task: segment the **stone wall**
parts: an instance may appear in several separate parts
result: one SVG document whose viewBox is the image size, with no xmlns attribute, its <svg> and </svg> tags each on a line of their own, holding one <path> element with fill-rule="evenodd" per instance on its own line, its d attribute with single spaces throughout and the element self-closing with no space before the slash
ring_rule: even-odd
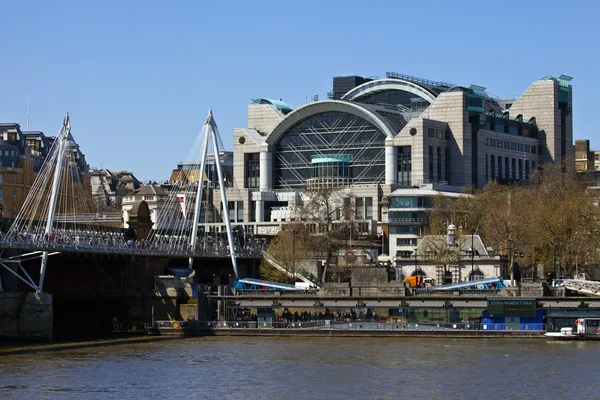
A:
<svg viewBox="0 0 600 400">
<path fill-rule="evenodd" d="M 0 337 L 6 337 L 17 338 L 19 335 L 19 318 L 21 311 L 21 309 L 28 293 L 7 292 L 0 292 Z"/>
<path fill-rule="evenodd" d="M 405 287 L 402 281 L 389 281 L 389 276 L 386 268 L 352 268 L 351 293 L 352 297 L 391 297 L 404 296 L 406 291 Z"/>
</svg>

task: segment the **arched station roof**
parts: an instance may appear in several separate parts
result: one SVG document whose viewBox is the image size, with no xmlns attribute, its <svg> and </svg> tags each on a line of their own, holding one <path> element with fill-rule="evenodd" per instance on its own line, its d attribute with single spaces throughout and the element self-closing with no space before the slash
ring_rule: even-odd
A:
<svg viewBox="0 0 600 400">
<path fill-rule="evenodd" d="M 394 78 L 394 79 L 387 78 L 385 79 L 380 79 L 367 82 L 354 88 L 342 96 L 342 100 L 347 100 L 351 101 L 370 95 L 386 91 L 396 90 L 408 92 L 420 97 L 427 101 L 431 104 L 436 98 L 435 94 L 418 84 L 407 80 Z"/>
<path fill-rule="evenodd" d="M 391 126 L 381 117 L 376 113 L 364 107 L 359 103 L 355 103 L 337 100 L 325 100 L 323 101 L 313 102 L 296 109 L 290 113 L 274 128 L 266 139 L 266 142 L 270 145 L 276 144 L 284 133 L 295 125 L 308 118 L 315 115 L 328 112 L 339 112 L 352 114 L 366 120 L 377 128 L 389 138 L 393 138 L 395 133 Z"/>
</svg>

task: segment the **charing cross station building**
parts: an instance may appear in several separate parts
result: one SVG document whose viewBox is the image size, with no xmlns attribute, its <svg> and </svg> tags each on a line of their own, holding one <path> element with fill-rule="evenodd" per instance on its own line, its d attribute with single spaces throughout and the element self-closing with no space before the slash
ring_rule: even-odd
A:
<svg viewBox="0 0 600 400">
<path fill-rule="evenodd" d="M 435 195 L 459 196 L 464 187 L 482 187 L 491 180 L 507 183 L 527 180 L 542 162 L 574 162 L 571 76 L 547 76 L 534 82 L 516 99 L 502 99 L 489 95 L 481 85 L 461 86 L 395 73 L 387 73 L 384 79 L 355 76 L 335 77 L 327 100 L 314 101 L 295 109 L 282 101 L 263 98 L 253 100 L 248 106 L 248 127 L 234 129 L 233 152 L 233 178 L 227 193 L 232 221 L 259 235 L 275 235 L 286 222 L 295 220 L 294 209 L 302 199 L 302 189 L 308 185 L 333 185 L 344 189 L 351 200 L 351 217 L 365 235 L 383 235 L 383 252 L 395 257 L 405 256 L 415 249 L 418 239 L 426 234 L 427 214 Z M 218 209 L 220 200 L 216 190 L 212 204 Z"/>
</svg>

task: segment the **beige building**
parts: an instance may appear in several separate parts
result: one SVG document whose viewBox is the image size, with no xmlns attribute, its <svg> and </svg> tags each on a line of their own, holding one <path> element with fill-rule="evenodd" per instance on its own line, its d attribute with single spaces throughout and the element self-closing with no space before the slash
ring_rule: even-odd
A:
<svg viewBox="0 0 600 400">
<path fill-rule="evenodd" d="M 574 162 L 572 127 L 572 95 L 571 78 L 564 75 L 546 77 L 534 82 L 517 99 L 498 99 L 486 93 L 485 88 L 477 85 L 461 86 L 389 72 L 384 79 L 356 77 L 335 77 L 329 99 L 311 102 L 295 109 L 282 101 L 260 98 L 248 105 L 247 127 L 233 129 L 233 182 L 228 184 L 227 197 L 234 212 L 229 214 L 231 219 L 258 234 L 277 234 L 280 225 L 295 219 L 294 208 L 305 199 L 305 187 L 326 186 L 342 188 L 348 197 L 336 216 L 342 220 L 353 220 L 364 237 L 383 236 L 381 252 L 400 251 L 397 241 L 407 228 L 385 217 L 385 211 L 394 192 L 430 184 L 452 188 L 483 187 L 490 179 L 506 183 L 527 180 L 542 162 Z M 214 190 L 212 204 L 218 204 L 220 195 Z M 415 231 L 412 239 L 425 233 Z M 400 241 L 414 247 L 415 242 Z"/>
</svg>

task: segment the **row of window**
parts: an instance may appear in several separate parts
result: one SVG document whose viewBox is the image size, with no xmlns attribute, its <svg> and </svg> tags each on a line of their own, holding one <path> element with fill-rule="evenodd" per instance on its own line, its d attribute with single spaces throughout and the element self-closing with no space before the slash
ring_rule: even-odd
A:
<svg viewBox="0 0 600 400">
<path fill-rule="evenodd" d="M 330 178 L 350 178 L 350 171 L 349 162 L 338 162 L 313 163 L 312 168 L 312 178 L 321 178 L 325 179 Z"/>
<path fill-rule="evenodd" d="M 419 226 L 407 225 L 393 225 L 389 227 L 390 234 L 405 234 L 420 235 L 421 233 L 421 227 Z"/>
<path fill-rule="evenodd" d="M 531 173 L 536 167 L 536 162 L 534 161 L 491 155 L 486 155 L 486 181 L 490 179 L 493 180 L 497 179 L 502 180 L 504 179 L 515 180 L 529 179 Z"/>
<path fill-rule="evenodd" d="M 430 137 L 440 139 L 449 139 L 450 135 L 451 134 L 447 131 L 441 129 L 429 128 L 428 129 L 428 137 Z"/>
<path fill-rule="evenodd" d="M 508 130 L 506 124 L 501 122 L 495 122 L 492 120 L 487 120 L 485 124 L 485 129 L 489 131 L 494 131 L 500 133 L 507 133 L 511 135 L 519 136 L 532 137 L 537 137 L 537 135 L 533 129 L 526 125 L 522 126 L 516 125 L 508 125 Z"/>
<path fill-rule="evenodd" d="M 12 193 L 13 202 L 16 202 L 17 198 L 17 193 L 18 192 L 14 191 Z M 3 195 L 3 191 L 4 190 L 0 189 L 0 200 L 1 202 L 4 198 Z"/>
<path fill-rule="evenodd" d="M 528 153 L 537 154 L 537 150 L 538 150 L 537 146 L 515 142 L 510 142 L 510 141 L 488 138 L 486 138 L 486 146 L 490 147 L 501 148 L 508 150 L 519 151 Z"/>
<path fill-rule="evenodd" d="M 432 208 L 433 201 L 431 197 L 391 197 L 390 202 L 390 208 Z"/>
<path fill-rule="evenodd" d="M 429 179 L 431 182 L 442 181 L 450 182 L 450 148 L 443 148 L 439 147 L 429 146 Z"/>
<path fill-rule="evenodd" d="M 417 239 L 415 238 L 397 238 L 396 241 L 396 245 L 399 246 L 408 246 L 413 245 L 413 246 L 417 244 Z"/>
</svg>

